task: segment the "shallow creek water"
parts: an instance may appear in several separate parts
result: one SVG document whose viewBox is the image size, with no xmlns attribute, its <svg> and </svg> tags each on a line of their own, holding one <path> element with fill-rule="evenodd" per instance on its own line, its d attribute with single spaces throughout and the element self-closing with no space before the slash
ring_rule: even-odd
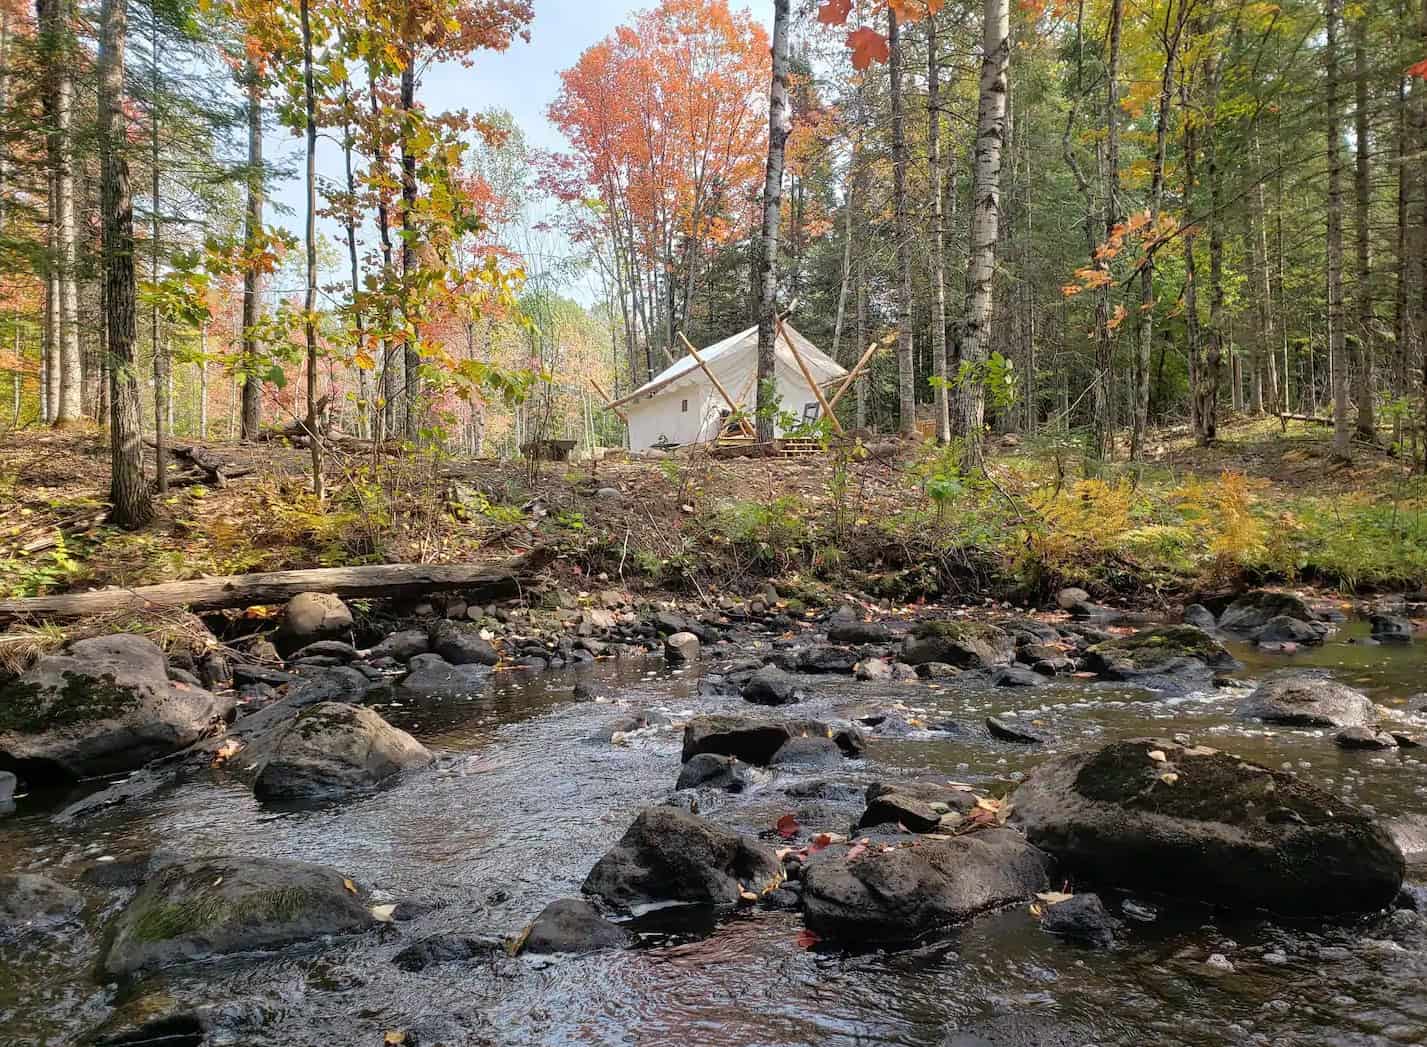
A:
<svg viewBox="0 0 1427 1047">
<path fill-rule="evenodd" d="M 415 897 L 439 904 L 416 921 L 321 945 L 176 969 L 147 980 L 139 991 L 222 1008 L 212 1043 L 251 1045 L 380 1045 L 387 1030 L 407 1030 L 421 1044 L 929 1045 L 1352 1044 L 1427 1043 L 1427 931 L 1382 917 L 1308 928 L 1179 908 L 1148 924 L 1126 919 L 1115 949 L 1095 952 L 1046 936 L 1024 907 L 983 918 L 921 949 L 861 954 L 799 945 L 799 914 L 749 910 L 726 916 L 667 910 L 641 919 L 639 947 L 587 957 L 480 960 L 403 973 L 389 959 L 417 937 L 440 932 L 514 934 L 552 898 L 575 895 L 591 864 L 621 835 L 639 808 L 666 798 L 678 773 L 681 732 L 673 727 L 639 733 L 616 745 L 591 739 L 627 708 L 657 709 L 677 719 L 704 711 L 748 711 L 739 699 L 698 696 L 696 671 L 666 671 L 657 660 L 601 663 L 577 673 L 500 673 L 480 697 L 380 709 L 444 756 L 437 769 L 342 807 L 295 811 L 265 809 L 239 784 L 190 784 L 61 828 L 49 816 L 78 794 L 31 797 L 0 826 L 0 871 L 37 870 L 79 887 L 89 899 L 82 927 L 61 936 L 0 945 L 0 1044 L 68 1044 L 105 1019 L 124 993 L 95 979 L 103 927 L 127 896 L 86 885 L 79 877 L 100 862 L 160 850 L 179 856 L 231 853 L 327 862 L 392 899 Z M 855 783 L 936 773 L 1000 793 L 1047 754 L 1124 737 L 1178 734 L 1304 775 L 1386 815 L 1427 811 L 1427 755 L 1340 752 L 1328 731 L 1266 730 L 1231 718 L 1242 685 L 1177 700 L 1073 679 L 1026 691 L 960 683 L 885 685 L 808 676 L 809 698 L 788 713 L 835 716 L 905 705 L 931 721 L 952 718 L 973 726 L 992 713 L 1032 718 L 1055 740 L 1039 749 L 933 732 L 871 740 L 866 760 L 848 762 L 840 777 Z M 1421 689 L 1427 649 L 1353 645 L 1365 629 L 1350 623 L 1323 648 L 1288 656 L 1240 651 L 1242 684 L 1285 665 L 1322 665 L 1391 708 Z M 743 796 L 703 798 L 702 814 L 744 831 L 769 834 L 778 816 L 796 810 L 806 828 L 844 831 L 861 806 L 801 804 L 783 792 L 795 780 L 765 774 Z M 574 701 L 577 680 L 610 702 Z M 1235 968 L 1222 972 L 1203 961 L 1223 953 Z M 1124 896 L 1104 891 L 1105 903 L 1118 917 Z"/>
</svg>

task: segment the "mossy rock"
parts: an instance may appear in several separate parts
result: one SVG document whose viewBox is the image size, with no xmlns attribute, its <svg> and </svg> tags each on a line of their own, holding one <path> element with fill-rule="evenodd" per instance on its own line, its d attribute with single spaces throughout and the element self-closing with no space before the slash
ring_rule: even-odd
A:
<svg viewBox="0 0 1427 1047">
<path fill-rule="evenodd" d="M 148 639 L 134 634 L 118 634 L 76 641 L 66 652 L 43 657 L 17 681 L 0 690 L 0 769 L 15 769 L 31 780 L 77 778 L 137 769 L 150 760 L 183 749 L 233 713 L 233 699 L 219 697 L 199 687 L 169 680 L 164 653 Z"/>
<path fill-rule="evenodd" d="M 1094 752 L 1057 757 L 1041 765 L 1013 794 L 1014 819 L 1031 842 L 1056 856 L 1069 872 L 1098 885 L 1153 892 L 1239 910 L 1264 909 L 1298 917 L 1376 910 L 1395 898 L 1406 870 L 1403 855 L 1377 818 L 1289 773 L 1273 770 L 1218 750 L 1153 739 L 1119 741 Z"/>
<path fill-rule="evenodd" d="M 311 863 L 277 859 L 213 858 L 186 862 L 166 867 L 148 880 L 115 922 L 103 966 L 108 975 L 126 976 L 175 964 L 259 949 L 269 949 L 320 936 L 362 931 L 375 924 L 361 888 L 334 869 Z"/>
<path fill-rule="evenodd" d="M 1203 630 L 1189 625 L 1169 625 L 1149 629 L 1094 645 L 1087 652 L 1097 664 L 1127 664 L 1139 672 L 1162 668 L 1178 658 L 1195 659 L 1212 668 L 1231 669 L 1238 664 L 1231 654 L 1216 640 Z"/>
<path fill-rule="evenodd" d="M 917 624 L 903 642 L 901 660 L 913 666 L 937 661 L 961 668 L 989 668 L 1010 663 L 1014 654 L 1014 638 L 996 625 L 979 622 L 928 621 Z"/>
</svg>

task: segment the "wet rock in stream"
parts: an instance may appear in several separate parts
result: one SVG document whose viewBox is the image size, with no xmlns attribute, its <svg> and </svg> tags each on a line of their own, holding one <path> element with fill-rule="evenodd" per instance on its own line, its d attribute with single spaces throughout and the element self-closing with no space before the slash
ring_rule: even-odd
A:
<svg viewBox="0 0 1427 1047">
<path fill-rule="evenodd" d="M 304 709 L 278 739 L 260 767 L 254 782 L 254 793 L 262 798 L 288 800 L 326 800 L 373 788 L 402 771 L 429 765 L 434 756 L 410 735 L 388 723 L 372 709 L 327 701 Z"/>
<path fill-rule="evenodd" d="M 857 757 L 865 750 L 866 742 L 863 732 L 852 726 L 831 725 L 820 721 L 794 719 L 761 721 L 726 715 L 711 715 L 692 718 L 685 726 L 681 759 L 687 761 L 697 754 L 707 752 L 736 757 L 751 765 L 766 766 L 783 745 L 792 738 L 806 736 L 831 738 L 846 757 Z"/>
<path fill-rule="evenodd" d="M 1014 654 L 1014 641 L 1010 635 L 995 625 L 976 622 L 921 622 L 904 640 L 900 657 L 907 664 L 941 663 L 960 668 L 992 668 L 1010 663 Z"/>
<path fill-rule="evenodd" d="M 397 686 L 397 693 L 408 698 L 453 697 L 481 693 L 492 670 L 489 666 L 479 662 L 457 665 L 449 663 L 437 653 L 415 655 L 410 662 L 410 672 Z"/>
<path fill-rule="evenodd" d="M 191 860 L 168 866 L 151 875 L 112 925 L 112 936 L 101 966 L 108 975 L 126 976 L 179 963 L 259 949 L 270 949 L 321 936 L 352 933 L 370 929 L 376 922 L 364 900 L 364 891 L 335 869 L 311 863 L 281 859 L 224 857 Z"/>
<path fill-rule="evenodd" d="M 16 936 L 29 931 L 48 931 L 66 923 L 75 917 L 83 907 L 83 898 L 78 892 L 43 875 L 31 873 L 0 874 L 0 939 Z"/>
<path fill-rule="evenodd" d="M 1226 607 L 1219 617 L 1218 628 L 1225 633 L 1243 638 L 1251 638 L 1274 618 L 1285 617 L 1304 622 L 1314 622 L 1319 617 L 1303 599 L 1294 594 L 1270 590 L 1253 590 L 1239 596 Z"/>
<path fill-rule="evenodd" d="M 559 899 L 547 905 L 529 926 L 518 941 L 515 951 L 520 954 L 584 953 L 623 947 L 631 943 L 632 937 L 624 928 L 603 918 L 588 902 L 578 899 Z"/>
<path fill-rule="evenodd" d="M 976 798 L 971 792 L 936 783 L 910 782 L 878 782 L 868 786 L 865 794 L 866 808 L 857 823 L 857 830 L 887 826 L 901 826 L 914 833 L 931 833 L 941 830 L 948 815 L 961 816 L 975 808 Z"/>
<path fill-rule="evenodd" d="M 742 686 L 741 693 L 744 699 L 755 704 L 772 706 L 789 704 L 799 700 L 797 682 L 784 670 L 770 663 L 756 671 Z"/>
<path fill-rule="evenodd" d="M 782 868 L 771 849 L 752 839 L 715 826 L 694 815 L 671 807 L 650 807 L 641 812 L 617 844 L 597 862 L 582 885 L 583 892 L 622 912 L 664 902 L 684 902 L 726 906 L 739 905 L 747 892 L 755 898 L 776 888 L 782 879 Z"/>
<path fill-rule="evenodd" d="M 1098 883 L 1148 891 L 1238 909 L 1265 909 L 1291 916 L 1316 916 L 1377 909 L 1392 902 L 1406 873 L 1402 854 L 1382 823 L 1352 805 L 1285 772 L 1272 770 L 1213 749 L 1183 746 L 1167 740 L 1138 739 L 1115 743 L 1093 752 L 1056 757 L 1038 767 L 1013 795 L 1013 823 L 1023 828 L 1031 842 L 1056 856 L 1070 870 Z"/>
<path fill-rule="evenodd" d="M 1202 630 L 1190 625 L 1152 627 L 1124 637 L 1113 637 L 1093 644 L 1085 651 L 1084 667 L 1109 679 L 1131 683 L 1157 690 L 1179 692 L 1209 686 L 1216 671 L 1236 669 L 1240 664 L 1219 642 Z"/>
<path fill-rule="evenodd" d="M 815 857 L 802 874 L 805 921 L 818 935 L 844 942 L 901 942 L 917 939 L 991 909 L 1029 900 L 1049 887 L 1050 858 L 1018 833 L 1005 829 L 988 829 L 947 839 L 919 838 L 915 842 L 883 849 L 875 845 L 849 861 L 840 856 Z"/>
<path fill-rule="evenodd" d="M 1266 680 L 1240 702 L 1234 714 L 1242 719 L 1258 719 L 1268 723 L 1300 727 L 1339 727 L 1362 726 L 1376 718 L 1375 706 L 1368 697 L 1322 673 L 1300 671 L 1285 674 Z"/>
<path fill-rule="evenodd" d="M 683 764 L 675 788 L 679 790 L 695 788 L 709 788 L 731 793 L 740 793 L 749 785 L 747 777 L 740 769 L 739 761 L 733 757 L 707 752 L 697 754 Z"/>
<path fill-rule="evenodd" d="M 464 935 L 452 933 L 443 933 L 423 938 L 403 948 L 392 959 L 393 965 L 406 972 L 419 972 L 431 966 L 446 963 L 461 962 L 484 957 L 498 957 L 506 954 L 505 943 L 497 937 Z"/>
<path fill-rule="evenodd" d="M 234 699 L 169 679 L 164 653 L 148 639 L 127 633 L 75 641 L 65 653 L 44 656 L 14 683 L 0 689 L 0 767 L 17 771 L 30 780 L 90 777 L 137 769 L 152 759 L 177 752 L 233 716 Z"/>
<path fill-rule="evenodd" d="M 1115 925 L 1098 895 L 1093 893 L 1078 893 L 1068 898 L 1045 906 L 1041 919 L 1042 930 L 1054 935 L 1085 944 L 1103 948 L 1112 946 L 1115 936 Z"/>
</svg>

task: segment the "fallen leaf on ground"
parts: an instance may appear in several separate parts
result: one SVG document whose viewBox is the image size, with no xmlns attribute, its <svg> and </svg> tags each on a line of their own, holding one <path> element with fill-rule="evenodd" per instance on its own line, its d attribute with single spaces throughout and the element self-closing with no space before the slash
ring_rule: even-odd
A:
<svg viewBox="0 0 1427 1047">
<path fill-rule="evenodd" d="M 779 818 L 776 824 L 776 829 L 779 835 L 786 839 L 789 839 L 795 836 L 800 828 L 800 825 L 795 816 L 791 814 L 785 814 Z"/>
</svg>

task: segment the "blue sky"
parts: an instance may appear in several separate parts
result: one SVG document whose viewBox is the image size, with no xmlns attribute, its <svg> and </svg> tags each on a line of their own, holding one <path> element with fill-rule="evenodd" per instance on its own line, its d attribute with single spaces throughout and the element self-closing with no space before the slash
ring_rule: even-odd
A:
<svg viewBox="0 0 1427 1047">
<path fill-rule="evenodd" d="M 419 96 L 430 110 L 465 109 L 473 112 L 495 108 L 510 110 L 532 148 L 563 149 L 566 143 L 558 130 L 547 120 L 546 110 L 559 90 L 559 73 L 575 64 L 582 52 L 638 12 L 656 3 L 631 3 L 627 0 L 534 0 L 535 17 L 530 27 L 530 43 L 517 41 L 504 53 L 479 52 L 471 69 L 455 63 L 428 68 L 423 75 Z M 301 181 L 295 177 L 273 187 L 273 198 L 288 208 L 290 214 L 269 217 L 300 233 L 304 208 Z M 282 157 L 293 171 L 300 170 L 301 140 L 274 129 L 270 153 Z M 748 9 L 771 30 L 772 0 L 732 0 L 730 7 Z M 340 154 L 328 142 L 319 147 L 319 172 L 335 176 L 340 173 Z M 570 288 L 574 297 L 589 300 L 589 288 Z"/>
</svg>

